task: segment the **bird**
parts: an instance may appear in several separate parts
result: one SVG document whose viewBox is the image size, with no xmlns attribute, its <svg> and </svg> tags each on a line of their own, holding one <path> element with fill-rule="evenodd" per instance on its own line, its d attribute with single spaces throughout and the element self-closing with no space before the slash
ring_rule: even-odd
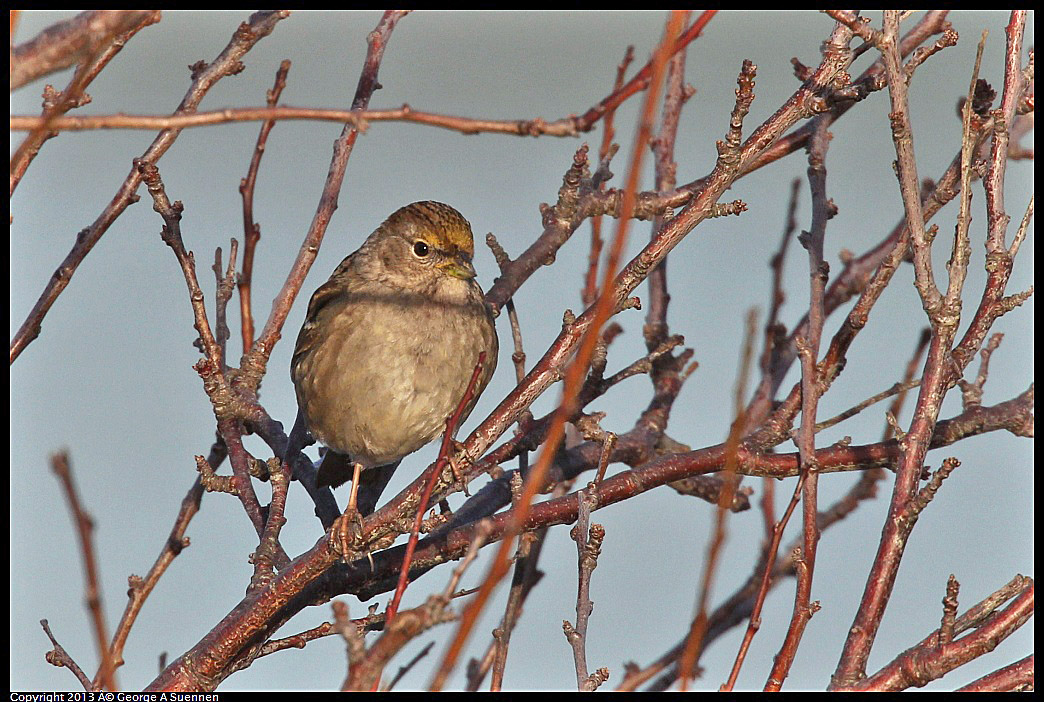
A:
<svg viewBox="0 0 1044 702">
<path fill-rule="evenodd" d="M 319 487 L 336 487 L 351 479 L 357 466 L 360 475 L 356 507 L 361 516 L 371 514 L 400 461 L 446 431 L 446 421 L 462 401 L 482 353 L 484 357 L 472 397 L 463 409 L 460 423 L 466 419 L 495 371 L 499 346 L 492 311 L 485 301 L 472 263 L 474 247 L 471 225 L 454 207 L 435 201 L 420 201 L 399 208 L 374 230 L 357 250 L 346 257 L 310 299 L 305 320 L 297 339 L 290 367 L 299 413 L 286 450 L 288 458 L 314 440 L 326 447 L 315 481 Z"/>
</svg>

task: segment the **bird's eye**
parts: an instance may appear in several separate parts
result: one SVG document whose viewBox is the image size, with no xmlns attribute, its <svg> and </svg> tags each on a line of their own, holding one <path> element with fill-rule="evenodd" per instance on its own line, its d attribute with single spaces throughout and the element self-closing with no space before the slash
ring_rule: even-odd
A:
<svg viewBox="0 0 1044 702">
<path fill-rule="evenodd" d="M 430 248 L 428 244 L 421 240 L 419 240 L 414 243 L 413 247 L 413 251 L 415 255 L 419 258 L 424 258 L 428 256 L 430 252 Z"/>
</svg>

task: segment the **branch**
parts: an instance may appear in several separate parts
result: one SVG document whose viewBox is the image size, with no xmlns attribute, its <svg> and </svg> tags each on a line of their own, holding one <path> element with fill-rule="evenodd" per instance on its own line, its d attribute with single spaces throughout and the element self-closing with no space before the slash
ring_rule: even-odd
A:
<svg viewBox="0 0 1044 702">
<path fill-rule="evenodd" d="M 62 70 L 96 55 L 110 38 L 130 31 L 139 25 L 144 26 L 160 21 L 159 12 L 154 10 L 97 10 L 83 12 L 71 19 L 53 24 L 32 39 L 12 48 L 10 59 L 10 86 L 11 91 L 46 75 Z"/>
<path fill-rule="evenodd" d="M 1003 588 L 975 606 L 953 624 L 955 633 L 973 629 L 971 633 L 949 641 L 943 640 L 943 629 L 937 630 L 916 645 L 905 651 L 876 673 L 850 686 L 836 689 L 850 691 L 898 691 L 913 687 L 921 687 L 972 660 L 992 651 L 998 644 L 1023 625 L 1033 614 L 1034 580 L 1020 575 Z M 1010 605 L 998 610 L 999 605 L 1011 598 Z"/>
</svg>

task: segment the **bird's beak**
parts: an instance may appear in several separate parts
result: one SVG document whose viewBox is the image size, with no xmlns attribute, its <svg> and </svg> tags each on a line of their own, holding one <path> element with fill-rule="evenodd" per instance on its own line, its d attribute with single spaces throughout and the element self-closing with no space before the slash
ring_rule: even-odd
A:
<svg viewBox="0 0 1044 702">
<path fill-rule="evenodd" d="M 470 280 L 476 277 L 476 272 L 471 262 L 461 258 L 449 258 L 442 266 L 443 270 L 448 274 L 462 280 Z"/>
</svg>

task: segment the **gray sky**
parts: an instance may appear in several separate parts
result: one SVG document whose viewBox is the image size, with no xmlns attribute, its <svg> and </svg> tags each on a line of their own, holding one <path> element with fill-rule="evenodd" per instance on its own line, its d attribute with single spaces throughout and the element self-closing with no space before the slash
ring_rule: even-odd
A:
<svg viewBox="0 0 1044 702">
<path fill-rule="evenodd" d="M 214 437 L 214 418 L 196 372 L 191 312 L 180 268 L 158 235 L 161 223 L 144 191 L 88 257 L 43 323 L 43 332 L 11 368 L 11 688 L 76 689 L 72 675 L 43 661 L 49 644 L 37 621 L 46 617 L 59 641 L 84 668 L 95 669 L 76 535 L 47 455 L 67 447 L 84 504 L 94 517 L 110 632 L 124 607 L 127 575 L 149 569 L 195 476 L 193 455 L 206 453 Z M 606 95 L 628 43 L 640 67 L 660 39 L 665 17 L 662 12 L 417 12 L 400 21 L 386 51 L 372 108 L 399 106 L 474 117 L 555 119 L 585 110 Z M 296 414 L 288 358 L 310 294 L 383 218 L 402 205 L 422 198 L 447 201 L 469 218 L 479 241 L 491 230 L 514 257 L 541 232 L 538 204 L 552 201 L 582 140 L 597 151 L 601 128 L 578 139 L 471 136 L 416 125 L 375 123 L 358 141 L 327 237 L 271 360 L 260 400 L 288 428 Z M 961 581 L 961 612 L 1018 574 L 1032 575 L 1032 442 L 997 432 L 928 455 L 933 468 L 951 454 L 962 461 L 915 529 L 869 665 L 874 670 L 937 627 L 948 574 Z M 700 365 L 679 396 L 668 433 L 695 448 L 718 443 L 727 435 L 745 311 L 755 305 L 764 319 L 769 293 L 768 262 L 779 243 L 792 179 L 802 178 L 799 228 L 810 226 L 804 154 L 796 154 L 739 181 L 723 200 L 744 199 L 748 213 L 704 222 L 670 255 L 671 330 L 685 335 Z M 714 509 L 664 487 L 595 513 L 608 532 L 593 585 L 588 664 L 611 668 L 610 690 L 622 679 L 625 660 L 647 665 L 683 636 L 695 599 Z M 63 134 L 45 145 L 11 199 L 10 335 L 14 334 L 80 230 L 96 218 L 154 135 L 150 132 L 113 130 Z M 709 173 L 733 103 L 736 75 L 746 57 L 758 64 L 756 96 L 744 134 L 769 116 L 797 86 L 789 59 L 813 66 L 834 23 L 822 14 L 725 12 L 688 49 L 686 80 L 698 89 L 682 116 L 676 152 L 680 183 Z M 173 658 L 197 642 L 244 594 L 256 537 L 235 498 L 209 494 L 188 532 L 192 541 L 152 594 L 130 638 L 118 679 L 125 689 L 140 689 L 155 676 L 161 651 Z M 282 104 L 342 108 L 350 103 L 377 11 L 334 13 L 296 12 L 246 56 L 243 74 L 222 80 L 205 98 L 201 109 L 260 105 L 282 58 L 293 61 Z M 254 202 L 262 233 L 254 270 L 254 314 L 260 326 L 312 219 L 340 125 L 295 121 L 277 124 L 268 143 Z M 242 234 L 238 181 L 246 172 L 259 125 L 246 123 L 186 130 L 159 164 L 170 197 L 185 202 L 183 229 L 213 310 L 213 249 Z M 189 82 L 186 66 L 219 53 L 245 12 L 165 12 L 162 22 L 139 33 L 92 85 L 84 114 L 172 112 Z M 883 91 L 835 123 L 827 161 L 829 194 L 840 209 L 827 234 L 826 257 L 836 272 L 841 249 L 862 252 L 888 234 L 902 213 Z M 786 689 L 823 689 L 833 671 L 877 545 L 890 487 L 883 485 L 880 496 L 823 536 L 812 597 L 823 605 L 809 626 Z M 960 146 L 955 104 L 967 87 L 980 31 L 990 29 L 982 75 L 999 90 L 1007 11 L 953 14 L 961 43 L 926 62 L 912 81 L 913 127 L 921 177 L 938 177 Z M 540 565 L 546 573 L 513 637 L 505 684 L 507 689 L 573 689 L 576 680 L 560 621 L 575 618 L 576 555 L 565 526 L 553 530 Z M 907 265 L 886 292 L 849 357 L 848 369 L 820 404 L 820 417 L 829 417 L 899 380 L 924 320 Z M 554 266 L 539 270 L 516 299 L 530 363 L 558 334 L 564 308 L 576 311 L 590 237 L 585 225 L 561 251 Z M 333 637 L 263 659 L 227 680 L 220 689 L 336 689 L 345 674 L 344 643 Z M 1006 337 L 994 356 L 983 404 L 1009 400 L 1033 382 L 1033 298 L 995 325 Z M 773 590 L 738 687 L 761 689 L 790 617 L 793 581 Z M 711 601 L 717 604 L 748 576 L 760 540 L 761 516 L 757 509 L 729 517 L 729 539 Z M 625 432 L 649 400 L 649 382 L 635 377 L 590 407 L 608 413 L 604 428 Z M 1032 649 L 1032 621 L 993 652 L 928 688 L 949 689 L 1020 658 Z M 322 533 L 296 483 L 291 492 L 283 544 L 292 556 L 312 546 Z M 807 307 L 807 259 L 796 245 L 788 253 L 782 321 L 791 326 Z M 509 329 L 500 319 L 500 368 L 464 429 L 475 426 L 514 385 Z M 715 642 L 701 661 L 706 671 L 697 687 L 714 690 L 726 678 L 742 632 L 739 628 Z M 963 310 L 973 310 L 982 289 L 984 198 L 975 186 L 972 263 Z M 449 633 L 441 629 L 420 637 L 391 664 L 392 672 L 435 637 L 435 650 L 402 682 L 402 689 L 424 688 Z M 610 347 L 609 370 L 619 369 L 644 353 L 641 312 L 618 317 L 627 332 Z M 818 437 L 821 446 L 847 435 L 864 444 L 881 436 L 884 404 Z M 1008 169 L 1006 202 L 1017 222 L 1033 190 L 1032 164 L 1020 161 Z M 640 97 L 617 112 L 616 187 L 623 182 Z M 466 656 L 480 655 L 502 613 L 506 589 L 501 586 L 473 634 Z M 1021 291 L 1033 284 L 1033 235 L 1023 245 L 1008 291 Z M 415 606 L 450 577 L 446 567 L 429 574 L 408 589 L 403 607 Z M 16 38 L 22 42 L 68 12 L 23 12 Z M 11 94 L 12 114 L 38 114 L 42 80 Z M 436 455 L 432 446 L 407 459 L 388 494 L 402 487 Z M 820 479 L 822 506 L 844 493 L 857 476 L 837 473 Z M 301 613 L 279 633 L 287 636 L 331 618 L 327 605 Z M 475 262 L 484 289 L 497 274 L 492 254 L 479 242 Z M 561 392 L 556 385 L 533 406 L 538 416 L 552 409 Z M 952 233 L 955 203 L 937 217 L 941 238 Z M 461 584 L 472 588 L 486 573 L 487 552 Z M 649 225 L 632 226 L 629 254 L 638 252 Z M 943 408 L 944 418 L 961 411 L 955 392 Z M 794 486 L 777 484 L 778 512 Z M 248 436 L 247 448 L 267 458 L 261 441 Z M 935 247 L 940 276 L 950 247 Z M 354 617 L 366 611 L 354 597 L 346 599 Z M 856 75 L 875 58 L 870 51 L 852 69 Z M 832 335 L 842 318 L 835 314 L 824 332 Z M 63 88 L 69 73 L 47 79 Z"/>
</svg>

